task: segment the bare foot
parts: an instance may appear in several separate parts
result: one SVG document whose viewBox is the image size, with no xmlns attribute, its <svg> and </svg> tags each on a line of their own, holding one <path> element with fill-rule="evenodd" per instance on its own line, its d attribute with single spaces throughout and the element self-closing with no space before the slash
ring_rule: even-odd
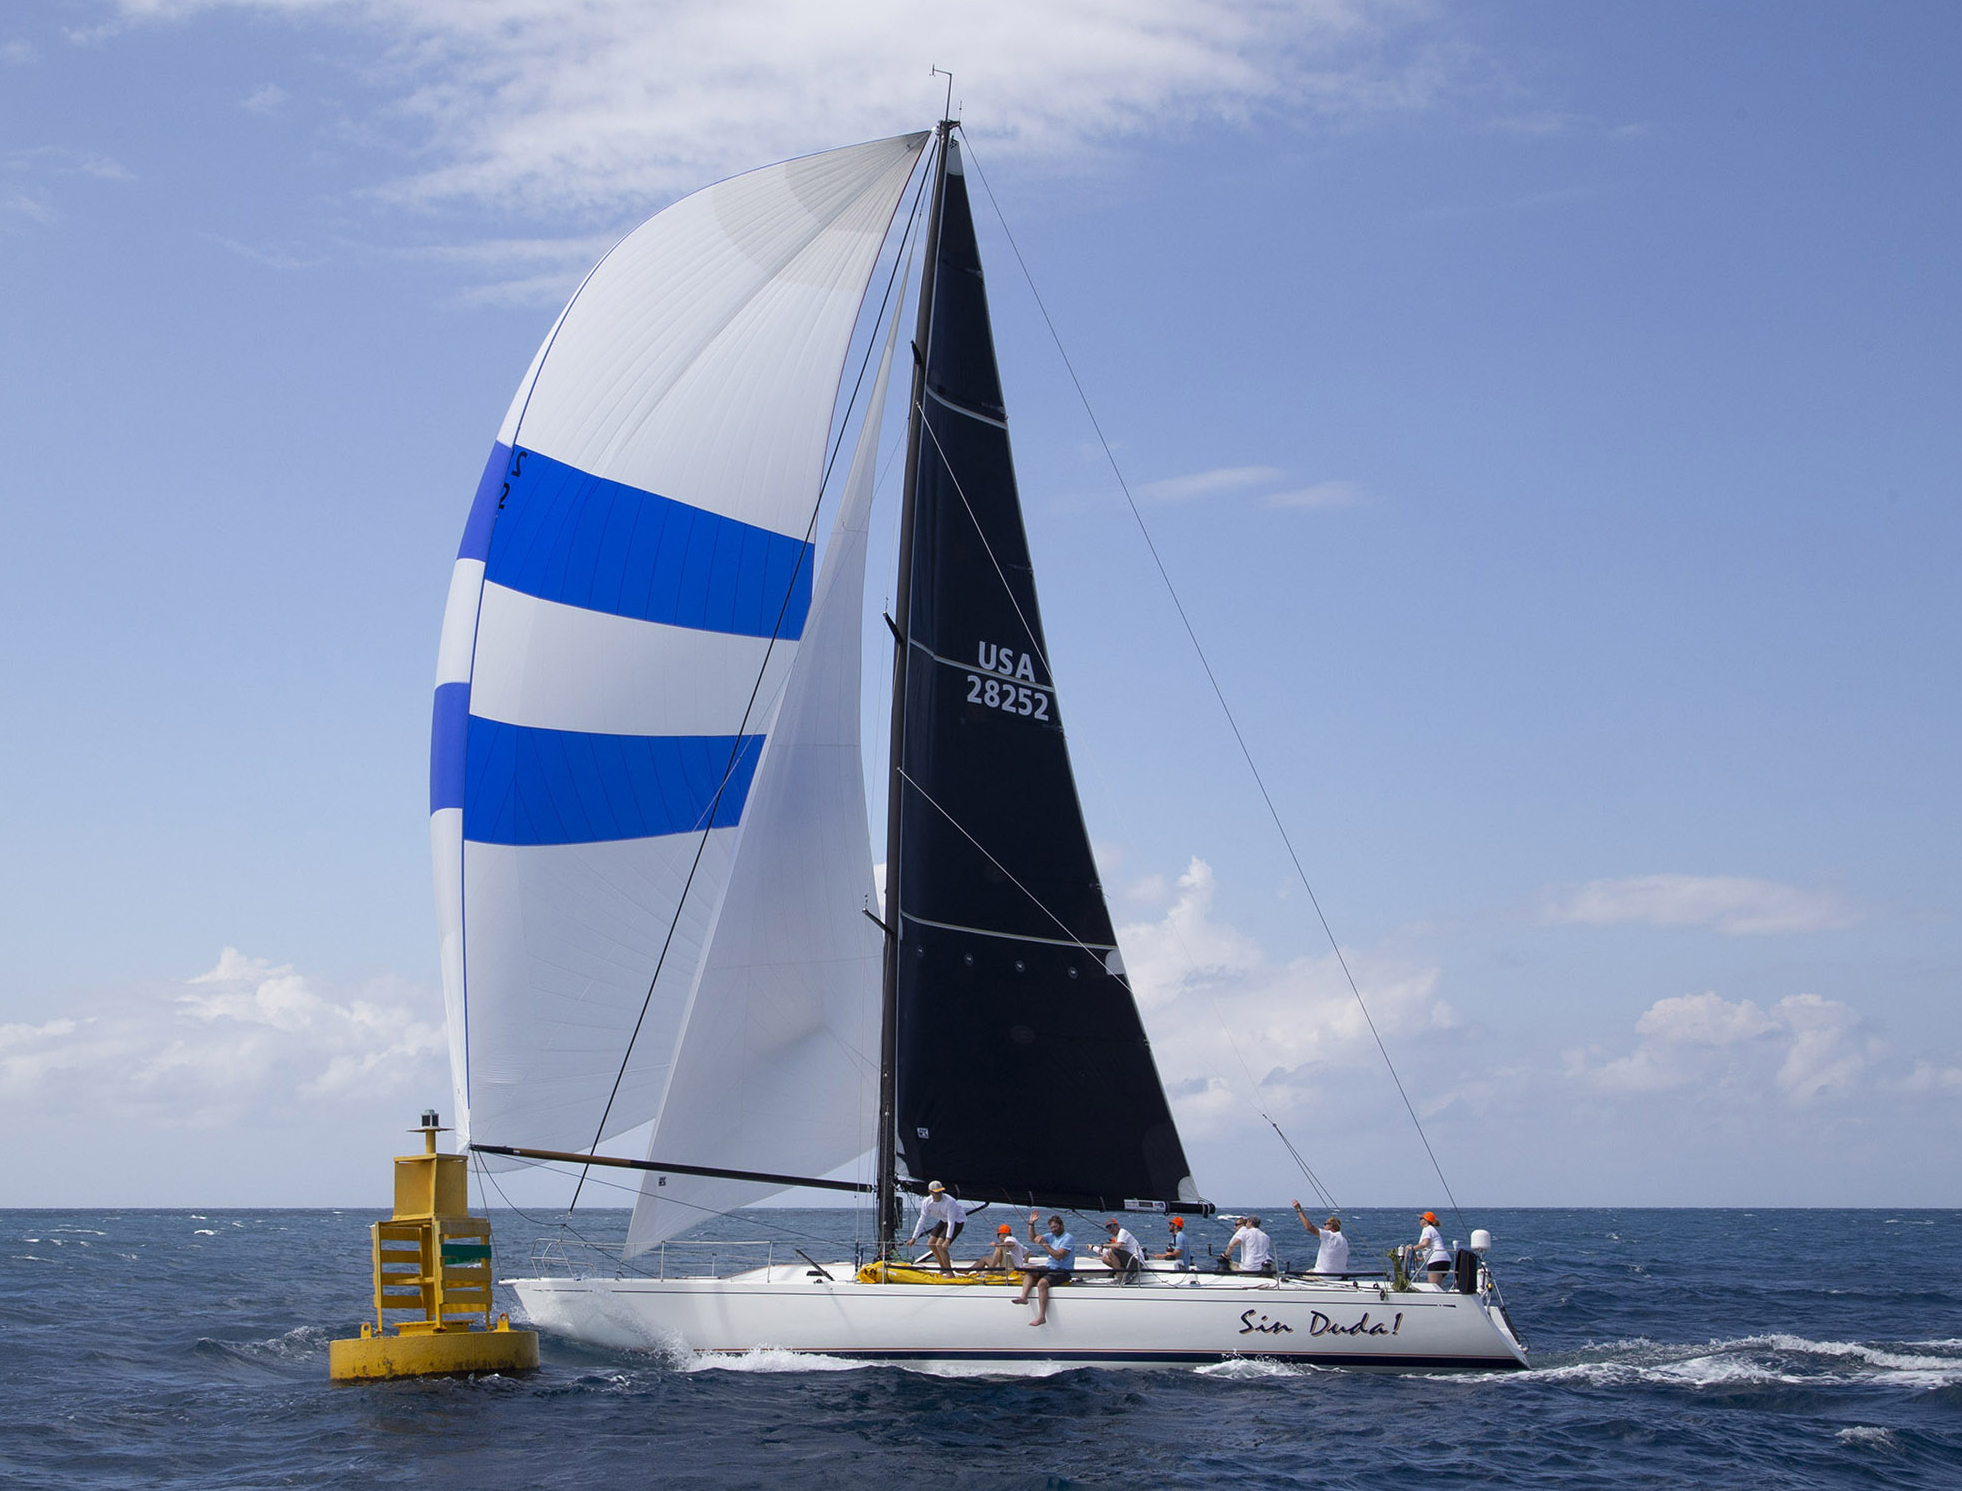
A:
<svg viewBox="0 0 1962 1491">
<path fill-rule="evenodd" d="M 1046 1324 L 1046 1317 L 1040 1317 L 1029 1322 L 1030 1325 L 1038 1327 Z"/>
</svg>

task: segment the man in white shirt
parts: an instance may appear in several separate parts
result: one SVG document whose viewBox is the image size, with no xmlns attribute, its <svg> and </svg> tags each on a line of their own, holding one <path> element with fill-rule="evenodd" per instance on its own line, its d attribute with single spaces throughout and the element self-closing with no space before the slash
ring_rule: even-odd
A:
<svg viewBox="0 0 1962 1491">
<path fill-rule="evenodd" d="M 1318 1239 L 1318 1253 L 1312 1271 L 1317 1274 L 1345 1274 L 1348 1270 L 1350 1240 L 1342 1232 L 1340 1219 L 1331 1215 L 1319 1229 L 1308 1217 L 1299 1201 L 1295 1200 L 1292 1204 L 1297 1217 L 1307 1231 Z"/>
<path fill-rule="evenodd" d="M 953 1273 L 950 1251 L 951 1245 L 963 1229 L 966 1213 L 965 1209 L 938 1180 L 929 1183 L 927 1199 L 922 1203 L 909 1244 L 916 1242 L 925 1231 L 929 1249 L 938 1262 L 942 1273 Z"/>
<path fill-rule="evenodd" d="M 1020 1271 L 1028 1263 L 1029 1251 L 1015 1235 L 1012 1225 L 1004 1223 L 997 1227 L 997 1241 L 993 1249 L 974 1266 L 974 1272 Z"/>
<path fill-rule="evenodd" d="M 1140 1267 L 1143 1250 L 1137 1239 L 1114 1217 L 1105 1222 L 1108 1239 L 1099 1256 L 1112 1273 L 1121 1279 Z"/>
<path fill-rule="evenodd" d="M 1240 1218 L 1239 1225 L 1225 1253 L 1230 1261 L 1235 1249 L 1240 1250 L 1237 1272 L 1272 1274 L 1273 1268 L 1271 1237 L 1260 1228 L 1260 1217 L 1251 1215 Z"/>
</svg>

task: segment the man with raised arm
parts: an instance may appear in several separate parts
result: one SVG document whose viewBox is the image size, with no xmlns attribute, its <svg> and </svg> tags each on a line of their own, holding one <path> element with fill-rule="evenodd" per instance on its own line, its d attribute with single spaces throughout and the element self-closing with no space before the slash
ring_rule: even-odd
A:
<svg viewBox="0 0 1962 1491">
<path fill-rule="evenodd" d="M 1350 1244 L 1348 1238 L 1342 1232 L 1340 1218 L 1330 1215 L 1320 1228 L 1310 1220 L 1298 1199 L 1292 1202 L 1293 1210 L 1306 1230 L 1318 1239 L 1318 1253 L 1312 1271 L 1317 1274 L 1345 1274 L 1348 1270 Z"/>
<path fill-rule="evenodd" d="M 1060 1214 L 1049 1217 L 1047 1238 L 1038 1237 L 1036 1229 L 1039 1213 L 1032 1210 L 1029 1214 L 1029 1238 L 1048 1258 L 1032 1258 L 1024 1270 L 1024 1286 L 1016 1298 L 1018 1304 L 1027 1302 L 1031 1287 L 1037 1292 L 1038 1311 L 1035 1319 L 1029 1322 L 1033 1327 L 1045 1324 L 1052 1285 L 1066 1285 L 1072 1280 L 1074 1265 L 1074 1239 L 1066 1230 Z"/>
</svg>

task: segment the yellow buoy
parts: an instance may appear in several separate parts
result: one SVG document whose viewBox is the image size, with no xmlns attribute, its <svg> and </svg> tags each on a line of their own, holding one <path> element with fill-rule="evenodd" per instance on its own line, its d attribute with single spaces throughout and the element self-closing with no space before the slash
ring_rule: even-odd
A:
<svg viewBox="0 0 1962 1491">
<path fill-rule="evenodd" d="M 524 1371 L 539 1366 L 537 1334 L 511 1328 L 503 1314 L 492 1325 L 492 1265 L 489 1221 L 468 1215 L 466 1158 L 437 1152 L 438 1114 L 426 1111 L 417 1130 L 425 1136 L 424 1153 L 395 1158 L 394 1214 L 371 1228 L 375 1322 L 363 1324 L 360 1338 L 330 1341 L 330 1377 L 337 1383 L 421 1375 Z M 387 1333 L 388 1315 L 412 1311 L 418 1318 L 397 1320 L 393 1336 Z"/>
</svg>

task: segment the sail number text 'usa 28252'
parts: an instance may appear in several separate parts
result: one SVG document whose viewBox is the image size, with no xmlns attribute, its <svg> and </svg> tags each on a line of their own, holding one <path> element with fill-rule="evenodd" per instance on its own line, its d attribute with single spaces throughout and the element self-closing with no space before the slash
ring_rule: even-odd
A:
<svg viewBox="0 0 1962 1491">
<path fill-rule="evenodd" d="M 966 673 L 968 688 L 966 701 L 1018 715 L 1046 721 L 1050 719 L 1050 693 L 1035 683 L 1032 655 L 983 641 L 976 646 L 979 672 Z"/>
</svg>

